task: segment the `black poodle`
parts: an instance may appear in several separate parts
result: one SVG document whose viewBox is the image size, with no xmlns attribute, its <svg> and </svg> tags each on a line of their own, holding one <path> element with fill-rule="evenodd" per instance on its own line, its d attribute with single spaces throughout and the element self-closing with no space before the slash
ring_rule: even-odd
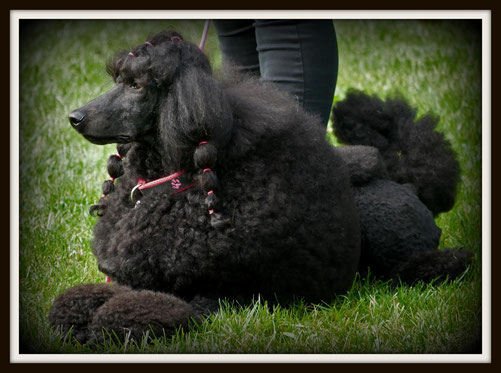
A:
<svg viewBox="0 0 501 373">
<path fill-rule="evenodd" d="M 369 146 L 330 147 L 318 119 L 302 110 L 294 100 L 271 85 L 228 71 L 222 79 L 214 78 L 206 55 L 176 32 L 161 32 L 132 50 L 120 52 L 107 66 L 116 85 L 108 92 L 70 114 L 71 125 L 88 140 L 97 144 L 117 143 L 118 154 L 109 158 L 108 168 L 111 178 L 103 184 L 103 197 L 90 211 L 99 217 L 94 230 L 93 250 L 100 268 L 113 283 L 79 285 L 68 290 L 56 299 L 48 315 L 51 324 L 85 342 L 103 338 L 103 328 L 120 339 L 126 334 L 137 339 L 149 330 L 158 336 L 187 325 L 188 320 L 217 309 L 219 297 L 245 304 L 258 294 L 269 301 L 286 304 L 300 298 L 307 302 L 327 301 L 350 288 L 357 270 L 369 267 L 382 276 L 413 281 L 457 276 L 467 267 L 467 255 L 462 250 L 437 251 L 440 230 L 435 224 L 432 215 L 452 206 L 458 175 L 458 165 L 448 143 L 427 124 L 411 121 L 412 112 L 404 102 L 388 103 L 355 92 L 334 109 L 341 140 Z M 443 178 L 427 175 L 443 168 L 449 171 Z M 415 149 L 420 140 L 437 152 Z M 442 158 L 430 160 L 436 153 Z"/>
</svg>

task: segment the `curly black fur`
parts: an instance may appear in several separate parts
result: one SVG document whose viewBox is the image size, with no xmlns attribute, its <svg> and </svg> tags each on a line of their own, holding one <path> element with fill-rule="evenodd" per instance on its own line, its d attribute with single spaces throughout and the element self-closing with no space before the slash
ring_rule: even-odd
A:
<svg viewBox="0 0 501 373">
<path fill-rule="evenodd" d="M 399 233 L 389 249 L 383 239 L 365 244 L 364 265 L 378 265 L 389 275 L 397 273 L 396 267 L 407 265 L 414 252 L 436 252 L 438 230 L 431 215 L 415 196 L 400 189 L 405 187 L 387 180 L 384 166 L 376 149 L 340 150 L 329 146 L 319 120 L 303 111 L 293 99 L 273 86 L 228 72 L 222 81 L 213 77 L 207 57 L 194 45 L 182 40 L 178 33 L 162 32 L 130 52 L 120 52 L 107 66 L 116 83 L 114 88 L 71 114 L 70 122 L 86 139 L 98 144 L 118 142 L 118 155 L 111 156 L 108 166 L 111 178 L 103 187 L 104 196 L 93 209 L 100 217 L 94 229 L 93 251 L 98 261 L 99 269 L 110 277 L 114 284 L 84 285 L 68 290 L 55 301 L 49 316 L 51 323 L 65 331 L 73 326 L 80 341 L 99 340 L 103 327 L 120 335 L 127 333 L 137 339 L 147 330 L 172 332 L 176 327 L 187 325 L 188 319 L 215 310 L 218 297 L 247 302 L 257 294 L 271 302 L 279 301 L 285 304 L 299 297 L 309 302 L 327 301 L 350 288 L 359 264 L 361 242 L 384 230 L 390 234 L 407 228 L 416 215 L 424 224 L 416 224 L 412 244 L 406 245 L 408 237 Z M 181 193 L 173 194 L 162 189 L 141 196 L 139 205 L 131 201 L 130 194 L 138 179 L 153 180 L 183 169 L 195 186 Z M 366 154 L 373 159 L 357 163 L 355 154 Z M 367 211 L 359 216 L 356 206 Z"/>
<path fill-rule="evenodd" d="M 453 207 L 460 174 L 459 164 L 449 142 L 445 139 L 444 135 L 434 130 L 439 120 L 429 113 L 416 121 L 416 110 L 410 107 L 408 103 L 399 98 L 382 100 L 377 97 L 367 95 L 361 92 L 351 91 L 343 101 L 336 104 L 333 109 L 334 125 L 334 131 L 339 140 L 346 144 L 355 145 L 367 145 L 375 147 L 380 151 L 385 161 L 385 165 L 391 179 L 401 184 L 411 184 L 415 187 L 420 200 L 436 215 L 449 210 Z"/>
<path fill-rule="evenodd" d="M 384 159 L 375 147 L 356 145 L 340 147 L 338 151 L 349 167 L 354 196 L 360 216 L 361 226 L 361 252 L 359 271 L 365 273 L 368 269 L 378 277 L 393 279 L 396 284 L 401 281 L 410 283 L 420 280 L 428 282 L 432 280 L 443 281 L 446 277 L 455 278 L 463 272 L 472 258 L 467 250 L 436 250 L 442 231 L 436 226 L 432 213 L 418 197 L 415 186 L 411 184 L 399 184 L 389 179 Z"/>
</svg>

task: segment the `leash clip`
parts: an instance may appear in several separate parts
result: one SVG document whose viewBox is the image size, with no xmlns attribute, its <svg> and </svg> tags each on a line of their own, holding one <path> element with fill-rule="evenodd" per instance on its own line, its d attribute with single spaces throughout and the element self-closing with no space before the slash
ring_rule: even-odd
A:
<svg viewBox="0 0 501 373">
<path fill-rule="evenodd" d="M 140 187 L 140 186 L 144 184 L 144 183 L 139 182 L 141 183 L 139 183 L 134 187 L 133 188 L 131 191 L 130 196 L 131 202 L 135 203 L 134 202 L 134 193 L 136 189 Z"/>
</svg>

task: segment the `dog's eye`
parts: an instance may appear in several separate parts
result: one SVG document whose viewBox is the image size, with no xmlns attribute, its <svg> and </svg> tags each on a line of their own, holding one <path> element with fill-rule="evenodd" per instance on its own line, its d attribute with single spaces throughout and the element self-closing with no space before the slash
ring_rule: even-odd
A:
<svg viewBox="0 0 501 373">
<path fill-rule="evenodd" d="M 134 89 L 138 89 L 142 87 L 136 82 L 133 82 L 129 84 L 130 88 Z"/>
</svg>

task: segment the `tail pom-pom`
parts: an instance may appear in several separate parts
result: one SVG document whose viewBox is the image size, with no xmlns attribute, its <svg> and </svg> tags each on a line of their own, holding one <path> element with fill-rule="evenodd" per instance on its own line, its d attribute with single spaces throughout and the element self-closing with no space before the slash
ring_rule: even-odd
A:
<svg viewBox="0 0 501 373">
<path fill-rule="evenodd" d="M 370 96 L 361 92 L 351 91 L 344 100 L 336 103 L 333 109 L 333 117 L 334 133 L 340 142 L 351 145 L 365 145 L 376 147 L 382 155 L 388 176 L 394 181 L 401 184 L 411 184 L 421 201 L 430 209 L 435 216 L 442 212 L 449 211 L 454 205 L 458 184 L 460 180 L 460 169 L 458 160 L 450 142 L 445 138 L 444 134 L 436 130 L 439 119 L 430 113 L 416 119 L 417 110 L 412 107 L 402 97 L 389 98 L 384 101 L 375 96 Z"/>
</svg>

